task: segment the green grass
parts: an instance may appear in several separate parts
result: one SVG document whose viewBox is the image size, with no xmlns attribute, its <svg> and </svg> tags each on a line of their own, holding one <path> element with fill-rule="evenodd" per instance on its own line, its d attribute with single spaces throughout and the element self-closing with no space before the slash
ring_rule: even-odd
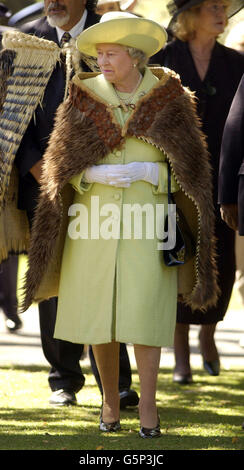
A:
<svg viewBox="0 0 244 470">
<path fill-rule="evenodd" d="M 86 386 L 78 393 L 78 407 L 56 408 L 48 405 L 50 391 L 47 382 L 48 369 L 44 367 L 5 367 L 0 368 L 0 450 L 161 450 L 244 450 L 244 432 L 241 427 L 244 417 L 244 370 L 222 371 L 220 377 L 209 377 L 202 371 L 196 370 L 194 375 L 195 383 L 190 386 L 179 386 L 172 383 L 172 369 L 161 369 L 159 374 L 158 405 L 162 428 L 162 437 L 158 439 L 144 440 L 138 437 L 138 409 L 121 412 L 122 431 L 107 436 L 99 432 L 98 423 L 101 400 L 94 378 L 89 368 L 85 368 Z M 139 391 L 138 376 L 134 372 L 133 385 Z"/>
</svg>

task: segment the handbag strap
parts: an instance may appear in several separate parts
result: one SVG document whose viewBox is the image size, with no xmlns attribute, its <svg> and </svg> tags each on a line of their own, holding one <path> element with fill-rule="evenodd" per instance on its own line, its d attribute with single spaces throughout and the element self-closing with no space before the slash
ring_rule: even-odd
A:
<svg viewBox="0 0 244 470">
<path fill-rule="evenodd" d="M 173 203 L 174 205 L 174 200 L 173 196 L 171 192 L 171 171 L 169 162 L 167 162 L 168 176 L 168 205 Z"/>
</svg>

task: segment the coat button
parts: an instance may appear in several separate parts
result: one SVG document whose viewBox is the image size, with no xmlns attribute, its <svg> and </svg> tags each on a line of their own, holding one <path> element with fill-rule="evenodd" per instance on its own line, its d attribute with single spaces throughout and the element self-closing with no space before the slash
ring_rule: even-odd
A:
<svg viewBox="0 0 244 470">
<path fill-rule="evenodd" d="M 122 153 L 121 151 L 117 150 L 115 153 L 115 154 L 117 157 L 121 157 Z"/>
</svg>

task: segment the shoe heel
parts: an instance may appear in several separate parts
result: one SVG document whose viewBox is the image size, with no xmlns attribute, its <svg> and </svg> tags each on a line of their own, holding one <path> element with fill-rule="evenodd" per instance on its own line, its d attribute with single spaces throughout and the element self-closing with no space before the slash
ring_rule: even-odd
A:
<svg viewBox="0 0 244 470">
<path fill-rule="evenodd" d="M 102 406 L 100 413 L 100 420 L 99 427 L 100 431 L 109 433 L 110 432 L 115 432 L 121 429 L 120 420 L 114 421 L 116 422 L 109 423 L 105 423 L 102 418 L 103 407 Z"/>
<path fill-rule="evenodd" d="M 159 437 L 161 436 L 160 423 L 160 419 L 158 415 L 158 421 L 156 427 L 152 428 L 148 428 L 142 427 L 140 428 L 139 435 L 140 437 L 145 439 L 148 438 L 152 438 Z"/>
</svg>

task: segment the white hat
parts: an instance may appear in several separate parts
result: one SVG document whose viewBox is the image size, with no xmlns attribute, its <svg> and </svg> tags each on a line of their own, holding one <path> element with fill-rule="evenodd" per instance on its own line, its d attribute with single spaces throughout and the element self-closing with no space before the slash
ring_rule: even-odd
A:
<svg viewBox="0 0 244 470">
<path fill-rule="evenodd" d="M 164 28 L 159 24 L 152 20 L 140 17 L 127 12 L 115 11 L 111 12 L 107 12 L 101 17 L 100 22 L 84 30 L 77 38 L 76 45 L 79 51 L 87 55 L 97 57 L 97 52 L 96 45 L 100 43 L 113 43 L 135 48 L 141 50 L 149 57 L 153 55 L 163 47 L 167 40 L 167 34 Z"/>
<path fill-rule="evenodd" d="M 120 6 L 121 10 L 125 10 L 135 1 L 133 0 L 120 0 Z"/>
<path fill-rule="evenodd" d="M 98 0 L 97 2 L 97 6 L 103 5 L 109 3 L 120 3 L 120 1 L 118 0 Z"/>
</svg>

